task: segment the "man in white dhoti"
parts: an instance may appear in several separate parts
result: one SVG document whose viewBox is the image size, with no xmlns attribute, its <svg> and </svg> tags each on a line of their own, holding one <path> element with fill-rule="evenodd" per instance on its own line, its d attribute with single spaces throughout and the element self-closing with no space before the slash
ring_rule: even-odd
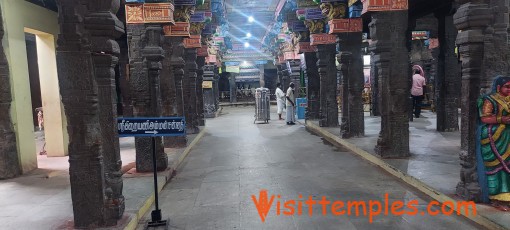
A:
<svg viewBox="0 0 510 230">
<path fill-rule="evenodd" d="M 277 113 L 279 117 L 279 120 L 283 120 L 282 115 L 283 109 L 284 111 L 286 97 L 285 93 L 282 91 L 281 87 L 281 83 L 277 83 L 277 87 L 275 93 L 275 94 L 277 101 Z"/>
<path fill-rule="evenodd" d="M 294 112 L 295 106 L 294 85 L 294 84 L 292 81 L 289 85 L 289 87 L 286 94 L 286 118 L 287 125 L 295 125 L 295 116 Z"/>
</svg>

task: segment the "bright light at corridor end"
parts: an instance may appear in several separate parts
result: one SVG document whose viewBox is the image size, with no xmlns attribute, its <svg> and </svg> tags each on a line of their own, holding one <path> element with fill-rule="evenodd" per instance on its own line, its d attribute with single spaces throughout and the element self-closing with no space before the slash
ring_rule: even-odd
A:
<svg viewBox="0 0 510 230">
<path fill-rule="evenodd" d="M 255 20 L 253 16 L 249 16 L 248 19 L 248 21 L 251 23 L 255 21 L 253 20 Z"/>
<path fill-rule="evenodd" d="M 246 43 L 245 41 L 244 46 L 246 48 L 250 47 L 250 45 L 247 41 Z"/>
<path fill-rule="evenodd" d="M 251 33 L 247 33 L 246 36 L 247 37 L 249 38 L 253 35 Z"/>
</svg>

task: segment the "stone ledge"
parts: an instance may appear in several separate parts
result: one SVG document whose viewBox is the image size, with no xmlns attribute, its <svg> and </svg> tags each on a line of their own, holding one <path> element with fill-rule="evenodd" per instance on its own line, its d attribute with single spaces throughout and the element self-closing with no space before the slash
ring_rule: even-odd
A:
<svg viewBox="0 0 510 230">
<path fill-rule="evenodd" d="M 355 145 L 316 125 L 311 122 L 307 121 L 304 124 L 309 132 L 319 135 L 335 146 L 345 148 L 364 159 L 377 166 L 394 176 L 400 179 L 409 185 L 417 189 L 437 201 L 443 203 L 447 201 L 454 202 L 457 201 L 448 196 L 427 185 L 418 179 L 405 173 L 379 158 L 360 148 Z M 464 217 L 480 225 L 489 229 L 508 229 L 492 218 L 488 217 L 491 211 L 478 204 L 477 207 L 477 216 L 465 215 L 467 213 L 461 212 Z M 473 210 L 469 209 L 471 214 Z"/>
</svg>

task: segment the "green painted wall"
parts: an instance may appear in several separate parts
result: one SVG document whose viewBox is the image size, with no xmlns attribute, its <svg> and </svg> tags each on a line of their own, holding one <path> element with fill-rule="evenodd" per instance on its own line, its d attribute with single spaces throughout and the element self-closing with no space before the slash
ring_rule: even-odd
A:
<svg viewBox="0 0 510 230">
<path fill-rule="evenodd" d="M 2 41 L 9 64 L 11 85 L 11 89 L 13 96 L 13 102 L 11 108 L 11 115 L 16 132 L 19 153 L 23 171 L 26 172 L 37 168 L 37 161 L 34 137 L 34 129 L 32 121 L 32 115 L 30 91 L 28 65 L 26 55 L 25 29 L 30 29 L 54 35 L 55 39 L 59 32 L 57 13 L 27 2 L 23 0 L 1 0 L 0 4 L 3 16 L 2 20 L 5 30 L 5 36 Z"/>
</svg>

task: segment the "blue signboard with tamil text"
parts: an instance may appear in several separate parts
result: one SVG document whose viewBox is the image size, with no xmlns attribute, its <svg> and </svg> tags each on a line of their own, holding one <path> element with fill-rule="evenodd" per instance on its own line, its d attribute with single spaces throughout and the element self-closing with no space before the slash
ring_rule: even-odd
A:
<svg viewBox="0 0 510 230">
<path fill-rule="evenodd" d="M 185 117 L 138 117 L 134 118 L 131 117 L 127 118 L 117 118 L 118 127 L 118 131 L 119 137 L 144 137 L 167 136 L 181 136 L 185 135 L 186 131 L 185 124 Z"/>
</svg>

